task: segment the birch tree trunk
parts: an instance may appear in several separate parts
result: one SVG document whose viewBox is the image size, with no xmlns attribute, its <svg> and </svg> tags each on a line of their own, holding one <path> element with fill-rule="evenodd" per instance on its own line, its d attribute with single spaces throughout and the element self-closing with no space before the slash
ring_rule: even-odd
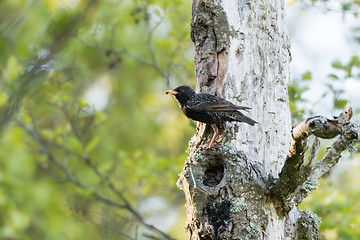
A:
<svg viewBox="0 0 360 240">
<path fill-rule="evenodd" d="M 319 222 L 315 215 L 299 211 L 296 207 L 307 194 L 302 194 L 295 198 L 294 192 L 303 184 L 309 175 L 293 172 L 299 179 L 293 183 L 290 179 L 292 166 L 301 166 L 301 162 L 296 162 L 288 152 L 297 141 L 306 141 L 292 138 L 291 131 L 291 119 L 288 101 L 287 85 L 289 81 L 289 64 L 290 60 L 289 41 L 285 20 L 284 2 L 280 0 L 257 1 L 235 0 L 193 0 L 192 26 L 191 36 L 196 48 L 196 81 L 197 91 L 212 93 L 239 105 L 247 106 L 252 108 L 247 115 L 258 122 L 255 126 L 239 123 L 227 123 L 220 127 L 220 133 L 216 140 L 218 147 L 207 151 L 201 151 L 201 146 L 206 146 L 213 132 L 203 124 L 199 124 L 197 133 L 190 142 L 189 155 L 179 179 L 178 186 L 183 189 L 186 198 L 187 224 L 190 239 L 316 239 Z M 299 154 L 298 148 L 293 155 Z"/>
</svg>

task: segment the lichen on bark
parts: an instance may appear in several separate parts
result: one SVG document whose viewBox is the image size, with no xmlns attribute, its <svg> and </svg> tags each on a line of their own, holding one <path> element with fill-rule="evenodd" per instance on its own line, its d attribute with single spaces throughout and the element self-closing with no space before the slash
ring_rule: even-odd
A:
<svg viewBox="0 0 360 240">
<path fill-rule="evenodd" d="M 190 239 L 241 239 L 241 236 L 247 236 L 247 239 L 256 239 L 264 234 L 260 230 L 266 227 L 268 219 L 266 212 L 257 206 L 264 205 L 266 198 L 264 193 L 267 189 L 265 181 L 259 175 L 262 170 L 260 165 L 250 162 L 243 151 L 235 151 L 225 146 L 218 149 L 214 149 L 209 151 L 199 151 L 190 153 L 180 177 L 179 182 L 185 193 L 187 201 L 186 206 L 188 213 L 188 228 L 192 234 L 198 236 Z"/>
<path fill-rule="evenodd" d="M 321 223 L 321 219 L 309 210 L 302 211 L 294 207 L 289 213 L 289 215 L 286 220 L 286 223 L 284 231 L 285 239 L 288 240 L 317 240 L 319 239 L 319 228 Z"/>
</svg>

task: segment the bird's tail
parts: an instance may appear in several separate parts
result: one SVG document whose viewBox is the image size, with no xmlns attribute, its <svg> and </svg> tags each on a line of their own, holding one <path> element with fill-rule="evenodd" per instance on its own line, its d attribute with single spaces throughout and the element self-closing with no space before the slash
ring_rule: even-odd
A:
<svg viewBox="0 0 360 240">
<path fill-rule="evenodd" d="M 253 126 L 257 122 L 250 118 L 246 116 L 242 113 L 238 111 L 233 111 L 235 112 L 231 112 L 231 114 L 228 114 L 229 120 L 231 121 L 235 121 L 244 122 L 248 124 Z"/>
</svg>

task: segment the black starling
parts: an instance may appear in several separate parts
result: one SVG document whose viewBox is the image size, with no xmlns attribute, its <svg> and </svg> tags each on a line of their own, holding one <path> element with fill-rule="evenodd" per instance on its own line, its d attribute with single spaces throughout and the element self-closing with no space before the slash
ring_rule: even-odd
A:
<svg viewBox="0 0 360 240">
<path fill-rule="evenodd" d="M 187 117 L 193 120 L 208 124 L 213 128 L 214 134 L 212 139 L 209 145 L 206 150 L 211 148 L 218 133 L 218 129 L 217 124 L 226 122 L 227 121 L 233 121 L 244 122 L 250 125 L 254 125 L 256 122 L 237 110 L 243 110 L 247 111 L 250 107 L 237 106 L 226 100 L 215 96 L 210 94 L 202 93 L 196 93 L 191 87 L 187 86 L 180 86 L 172 90 L 168 90 L 163 93 L 166 94 L 172 94 L 175 98 L 183 112 Z"/>
</svg>

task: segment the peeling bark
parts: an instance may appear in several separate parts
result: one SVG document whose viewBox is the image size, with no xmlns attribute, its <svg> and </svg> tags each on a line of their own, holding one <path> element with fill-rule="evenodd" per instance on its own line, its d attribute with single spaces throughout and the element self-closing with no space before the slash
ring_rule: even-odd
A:
<svg viewBox="0 0 360 240">
<path fill-rule="evenodd" d="M 320 221 L 313 213 L 300 211 L 296 207 L 317 185 L 318 178 L 336 164 L 342 151 L 357 138 L 357 130 L 355 125 L 349 122 L 351 114 L 345 113 L 332 120 L 320 116 L 309 118 L 291 131 L 291 123 L 287 89 L 289 78 L 289 63 L 290 59 L 288 35 L 285 22 L 284 4 L 282 0 L 259 1 L 229 0 L 193 0 L 193 10 L 191 36 L 196 48 L 195 69 L 197 91 L 211 93 L 224 98 L 236 104 L 251 107 L 249 117 L 259 122 L 254 126 L 238 123 L 227 123 L 219 127 L 219 133 L 215 140 L 216 147 L 206 151 L 201 150 L 208 142 L 213 132 L 207 130 L 204 124 L 198 124 L 198 131 L 189 143 L 189 156 L 186 160 L 177 185 L 184 191 L 186 199 L 187 225 L 190 240 L 211 239 L 281 240 L 286 239 L 317 239 Z M 307 147 L 306 139 L 309 135 L 330 138 L 340 135 L 324 158 L 317 163 L 317 157 L 319 142 L 315 141 L 309 161 L 304 166 L 303 157 Z"/>
</svg>

